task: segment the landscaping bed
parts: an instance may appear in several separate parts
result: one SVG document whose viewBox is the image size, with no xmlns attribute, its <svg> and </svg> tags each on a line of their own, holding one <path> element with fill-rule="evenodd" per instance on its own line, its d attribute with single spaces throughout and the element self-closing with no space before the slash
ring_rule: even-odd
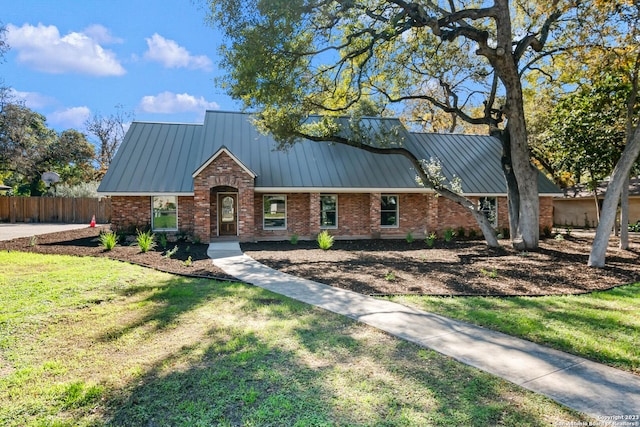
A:
<svg viewBox="0 0 640 427">
<path fill-rule="evenodd" d="M 241 244 L 246 254 L 271 267 L 291 274 L 369 295 L 391 295 L 414 294 L 437 295 L 541 295 L 576 294 L 606 289 L 625 284 L 640 282 L 640 253 L 636 235 L 630 251 L 622 251 L 616 248 L 617 241 L 612 237 L 606 268 L 600 269 L 588 268 L 586 264 L 591 246 L 591 238 L 575 234 L 558 239 L 545 239 L 540 242 L 540 250 L 533 252 L 517 252 L 508 247 L 509 242 L 505 240 L 503 249 L 489 249 L 482 241 L 458 239 L 447 243 L 439 239 L 431 249 L 423 241 L 387 240 L 364 240 L 336 241 L 331 249 L 323 252 L 315 242 L 300 241 L 295 246 L 289 242 L 266 242 Z M 167 249 L 178 247 L 177 252 L 169 258 L 165 256 L 166 251 L 158 245 L 156 249 L 143 254 L 134 243 L 119 244 L 111 251 L 105 251 L 97 240 L 101 227 L 0 242 L 0 249 L 86 256 L 105 256 L 179 274 L 230 280 L 228 275 L 213 265 L 206 255 L 207 245 L 182 241 L 168 243 Z"/>
</svg>

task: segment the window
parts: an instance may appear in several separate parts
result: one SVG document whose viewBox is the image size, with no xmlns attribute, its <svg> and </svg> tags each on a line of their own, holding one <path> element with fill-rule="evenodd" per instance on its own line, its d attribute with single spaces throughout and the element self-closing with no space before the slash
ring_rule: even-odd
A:
<svg viewBox="0 0 640 427">
<path fill-rule="evenodd" d="M 382 195 L 381 198 L 381 223 L 380 223 L 382 227 L 398 227 L 398 196 L 394 195 Z"/>
<path fill-rule="evenodd" d="M 265 195 L 263 198 L 263 228 L 267 230 L 272 229 L 286 229 L 286 196 L 282 195 Z"/>
<path fill-rule="evenodd" d="M 485 197 L 479 199 L 479 205 L 480 209 L 487 218 L 493 227 L 497 227 L 498 223 L 497 206 L 497 199 L 494 197 Z"/>
<path fill-rule="evenodd" d="M 152 217 L 152 229 L 155 230 L 173 231 L 178 229 L 177 204 L 177 196 L 153 196 Z"/>
<path fill-rule="evenodd" d="M 321 195 L 320 198 L 320 228 L 337 228 L 337 195 Z"/>
</svg>

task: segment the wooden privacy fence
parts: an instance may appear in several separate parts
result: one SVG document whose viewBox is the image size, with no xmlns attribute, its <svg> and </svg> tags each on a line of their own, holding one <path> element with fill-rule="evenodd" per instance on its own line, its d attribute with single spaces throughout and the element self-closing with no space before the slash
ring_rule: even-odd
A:
<svg viewBox="0 0 640 427">
<path fill-rule="evenodd" d="M 97 223 L 109 223 L 111 219 L 111 198 L 72 198 L 50 197 L 22 197 L 0 196 L 0 222 L 12 222 L 71 223 L 84 223 L 89 224 L 94 214 Z"/>
</svg>

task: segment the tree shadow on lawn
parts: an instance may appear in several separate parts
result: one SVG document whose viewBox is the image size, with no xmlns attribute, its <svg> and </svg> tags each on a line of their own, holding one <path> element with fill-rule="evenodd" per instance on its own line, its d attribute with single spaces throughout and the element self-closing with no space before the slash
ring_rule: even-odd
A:
<svg viewBox="0 0 640 427">
<path fill-rule="evenodd" d="M 265 314 L 255 309 L 261 300 L 274 298 L 270 292 L 258 291 L 241 305 L 246 308 L 234 323 L 219 322 L 214 318 L 202 325 L 207 339 L 183 344 L 180 351 L 154 363 L 142 376 L 121 390 L 113 391 L 106 416 L 109 425 L 295 425 L 366 425 L 375 424 L 498 425 L 500 421 L 516 419 L 522 424 L 537 426 L 549 425 L 549 419 L 539 410 L 550 407 L 564 419 L 583 420 L 549 401 L 544 407 L 536 405 L 544 399 L 529 392 L 524 392 L 493 377 L 439 355 L 338 316 L 285 299 L 276 305 L 297 314 L 302 323 L 296 327 L 290 317 L 261 326 L 250 326 Z M 515 398 L 534 402 L 531 406 L 513 404 Z M 225 291 L 229 297 L 242 288 L 227 287 Z M 288 336 L 282 330 L 293 326 Z"/>
</svg>

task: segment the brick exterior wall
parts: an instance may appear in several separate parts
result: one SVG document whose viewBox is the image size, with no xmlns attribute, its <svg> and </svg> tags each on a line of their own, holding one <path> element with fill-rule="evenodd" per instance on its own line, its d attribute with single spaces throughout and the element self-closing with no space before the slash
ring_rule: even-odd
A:
<svg viewBox="0 0 640 427">
<path fill-rule="evenodd" d="M 113 231 L 124 232 L 135 232 L 136 229 L 149 229 L 151 226 L 152 196 L 111 196 L 113 212 L 111 223 Z M 189 233 L 193 233 L 194 205 L 192 196 L 178 196 L 178 231 Z"/>
<path fill-rule="evenodd" d="M 434 232 L 440 236 L 448 228 L 457 229 L 461 227 L 468 233 L 469 230 L 475 230 L 479 236 L 481 233 L 478 226 L 472 215 L 466 211 L 466 209 L 450 200 L 443 197 L 436 197 L 431 195 L 431 205 L 437 207 L 434 209 L 437 213 L 436 218 L 431 218 L 429 232 Z M 497 197 L 497 230 L 509 229 L 508 208 L 507 197 Z M 479 197 L 469 197 L 474 203 L 478 203 Z"/>
<path fill-rule="evenodd" d="M 191 234 L 194 232 L 194 217 L 195 213 L 194 196 L 178 196 L 178 229 L 179 231 Z"/>
<path fill-rule="evenodd" d="M 553 225 L 554 221 L 554 214 L 553 197 L 540 197 L 540 213 L 539 222 L 541 231 L 548 227 L 549 230 L 552 230 Z"/>
<path fill-rule="evenodd" d="M 255 193 L 253 179 L 230 157 L 223 153 L 194 179 L 195 196 L 178 196 L 178 227 L 181 232 L 192 233 L 204 243 L 217 236 L 217 192 L 238 192 L 238 236 L 241 241 L 268 240 L 287 240 L 295 233 L 302 239 L 315 239 L 320 230 L 320 193 L 285 193 L 287 200 L 287 230 L 263 230 L 263 193 Z M 410 231 L 415 238 L 422 238 L 427 233 L 435 232 L 441 236 L 445 229 L 464 227 L 467 235 L 471 228 L 481 235 L 473 217 L 458 205 L 443 197 L 437 197 L 433 194 L 391 193 L 399 197 L 399 223 L 397 227 L 380 227 L 380 199 L 383 193 L 338 193 L 338 227 L 328 231 L 338 238 L 404 238 Z M 129 231 L 151 227 L 151 196 L 112 196 L 112 228 L 117 231 Z M 553 199 L 549 197 L 540 197 L 540 228 L 553 226 Z M 498 230 L 508 229 L 508 209 L 506 197 L 498 197 Z"/>
<path fill-rule="evenodd" d="M 136 229 L 148 229 L 151 225 L 151 197 L 147 196 L 112 196 L 112 217 L 111 221 L 112 229 L 117 232 L 135 232 Z"/>
</svg>

